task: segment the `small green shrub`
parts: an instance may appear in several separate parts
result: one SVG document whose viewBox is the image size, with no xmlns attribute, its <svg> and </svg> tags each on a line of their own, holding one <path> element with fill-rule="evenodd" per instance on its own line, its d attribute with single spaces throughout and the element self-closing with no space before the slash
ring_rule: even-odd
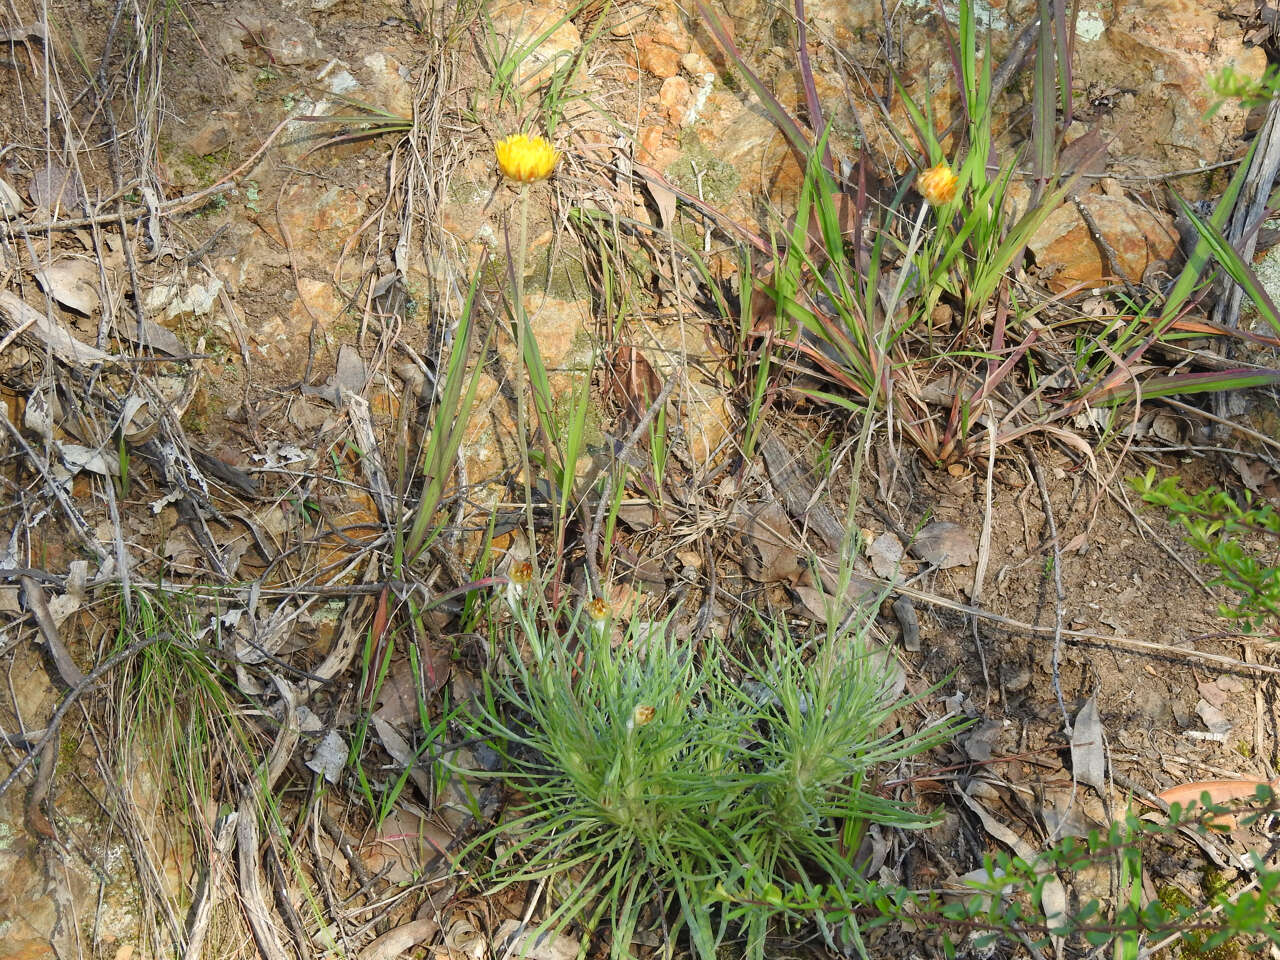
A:
<svg viewBox="0 0 1280 960">
<path fill-rule="evenodd" d="M 943 952 L 948 958 L 959 956 L 962 945 L 973 956 L 993 956 L 996 943 L 1019 941 L 1036 954 L 1057 944 L 1068 947 L 1065 956 L 1111 957 L 1115 960 L 1164 955 L 1155 945 L 1181 944 L 1183 957 L 1234 957 L 1280 941 L 1275 905 L 1280 886 L 1280 873 L 1260 855 L 1250 853 L 1244 861 L 1253 880 L 1230 891 L 1219 881 L 1204 887 L 1204 903 L 1199 905 L 1177 888 L 1166 887 L 1148 903 L 1142 893 L 1143 849 L 1155 840 L 1163 844 L 1180 834 L 1220 835 L 1224 816 L 1237 818 L 1237 826 L 1245 829 L 1274 814 L 1276 797 L 1268 785 L 1259 785 L 1253 797 L 1229 804 L 1215 804 L 1206 791 L 1197 803 L 1171 804 L 1166 818 L 1149 819 L 1129 810 L 1106 830 L 1091 830 L 1086 837 L 1066 837 L 1028 859 L 1001 851 L 984 857 L 983 869 L 963 878 L 967 892 L 944 890 L 912 891 L 900 886 L 867 886 L 865 905 L 853 908 L 863 917 L 864 930 L 898 924 L 941 932 Z M 835 890 L 806 891 L 797 885 L 785 890 L 747 878 L 741 887 L 724 891 L 727 901 L 742 903 L 766 901 L 793 915 L 822 910 L 833 920 L 848 910 Z M 1050 907 L 1045 886 L 1054 875 L 1071 876 L 1105 862 L 1115 866 L 1120 894 L 1110 905 L 1091 898 L 1067 914 Z"/>
<path fill-rule="evenodd" d="M 578 920 L 589 932 L 603 922 L 611 932 L 613 957 L 629 957 L 632 938 L 647 908 L 656 908 L 672 938 L 684 930 L 697 957 L 710 960 L 728 935 L 745 938 L 745 956 L 761 959 L 772 923 L 787 915 L 780 902 L 730 903 L 724 892 L 747 883 L 838 893 L 845 907 L 860 903 L 864 884 L 855 856 L 868 822 L 914 827 L 926 820 L 905 805 L 877 795 L 870 783 L 876 767 L 924 751 L 952 732 L 945 724 L 905 736 L 891 721 L 896 708 L 890 661 L 874 653 L 860 631 L 802 646 L 775 624 L 762 624 L 757 655 L 741 661 L 712 645 L 698 651 L 671 638 L 664 623 L 635 623 L 616 639 L 609 624 L 578 615 L 564 632 L 540 625 L 516 602 L 516 625 L 508 637 L 509 677 L 491 680 L 472 727 L 505 758 L 504 777 L 520 799 L 515 813 L 475 844 L 494 847 L 490 878 L 500 886 L 523 881 L 547 881 L 550 908 L 542 927 L 559 930 Z M 819 910 L 801 919 L 816 921 L 828 941 L 859 942 L 853 912 L 831 921 Z"/>
<path fill-rule="evenodd" d="M 1208 88 L 1216 97 L 1205 115 L 1206 120 L 1212 118 L 1227 100 L 1238 100 L 1245 109 L 1253 109 L 1267 104 L 1280 93 L 1280 70 L 1273 64 L 1269 64 L 1261 77 L 1255 79 L 1236 70 L 1233 62 L 1205 78 Z"/>
<path fill-rule="evenodd" d="M 1132 480 L 1133 487 L 1149 505 L 1165 508 L 1172 522 L 1184 529 L 1188 541 L 1200 554 L 1201 561 L 1219 570 L 1213 584 L 1228 587 L 1240 596 L 1235 608 L 1222 606 L 1221 615 L 1242 622 L 1251 632 L 1274 628 L 1280 616 L 1280 568 L 1277 564 L 1276 546 L 1280 546 L 1280 516 L 1270 503 L 1257 501 L 1246 491 L 1241 502 L 1224 491 L 1214 488 L 1197 493 L 1187 491 L 1176 476 L 1156 482 L 1154 467 L 1145 476 Z"/>
</svg>

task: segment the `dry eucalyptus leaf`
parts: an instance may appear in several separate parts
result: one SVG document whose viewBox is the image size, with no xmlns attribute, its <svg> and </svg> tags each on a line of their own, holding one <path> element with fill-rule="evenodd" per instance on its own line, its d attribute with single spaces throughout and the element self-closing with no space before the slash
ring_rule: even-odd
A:
<svg viewBox="0 0 1280 960">
<path fill-rule="evenodd" d="M 1237 780 L 1223 780 L 1188 782 L 1176 785 L 1157 794 L 1160 799 L 1171 805 L 1178 802 L 1184 809 L 1192 804 L 1200 805 L 1202 793 L 1209 793 L 1212 804 L 1223 804 L 1233 800 L 1245 799 L 1254 797 L 1259 786 L 1268 786 L 1273 791 L 1280 791 L 1280 778 L 1273 781 Z"/>
<path fill-rule="evenodd" d="M 432 917 L 426 917 L 408 922 L 395 927 L 379 937 L 362 949 L 358 955 L 358 960 L 394 960 L 419 945 L 434 938 L 439 929 L 439 923 Z"/>
<path fill-rule="evenodd" d="M 1100 791 L 1105 790 L 1105 757 L 1103 733 L 1095 698 L 1090 697 L 1075 719 L 1071 742 L 1072 769 L 1078 780 Z"/>
<path fill-rule="evenodd" d="M 45 316 L 8 291 L 0 291 L 0 313 L 9 325 L 16 328 L 21 328 L 44 343 L 55 356 L 67 363 L 86 366 L 107 362 L 114 359 L 111 355 L 78 340 L 60 324 L 50 322 Z"/>
<path fill-rule="evenodd" d="M 747 555 L 744 560 L 748 575 L 759 582 L 766 583 L 795 580 L 801 572 L 800 558 L 793 543 L 790 519 L 780 504 L 772 501 L 754 506 L 739 503 L 734 510 L 733 525 L 748 541 Z M 750 555 L 752 545 L 759 554 L 759 563 Z"/>
<path fill-rule="evenodd" d="M 6 180 L 0 178 L 0 215 L 11 217 L 20 213 L 24 205 L 20 195 Z"/>
<path fill-rule="evenodd" d="M 539 934 L 536 923 L 531 928 L 514 919 L 507 919 L 499 928 L 494 940 L 495 954 L 526 958 L 530 960 L 574 960 L 579 954 L 580 946 L 579 941 L 565 935 L 546 932 Z"/>
<path fill-rule="evenodd" d="M 72 258 L 64 258 L 35 273 L 35 277 L 44 292 L 63 306 L 86 316 L 91 315 L 101 303 L 98 291 L 99 269 L 90 261 Z"/>
<path fill-rule="evenodd" d="M 904 555 L 904 549 L 901 543 L 893 533 L 886 531 L 869 544 L 866 550 L 866 555 L 875 574 L 882 579 L 886 579 L 894 575 L 898 570 Z"/>
<path fill-rule="evenodd" d="M 52 158 L 32 175 L 29 190 L 33 204 L 46 210 L 52 214 L 73 212 L 81 209 L 84 189 L 78 174 Z"/>
<path fill-rule="evenodd" d="M 336 731 L 330 730 L 320 742 L 311 758 L 306 761 L 306 766 L 314 772 L 321 774 L 327 782 L 334 784 L 338 782 L 348 757 L 349 749 L 343 739 Z"/>
<path fill-rule="evenodd" d="M 934 564 L 941 570 L 973 563 L 977 560 L 977 545 L 971 534 L 960 524 L 944 521 L 936 521 L 928 524 L 920 530 L 911 548 L 916 557 L 927 563 Z"/>
<path fill-rule="evenodd" d="M 1207 729 L 1215 735 L 1224 736 L 1231 730 L 1232 724 L 1222 711 L 1202 698 L 1197 704 L 1196 711 Z"/>
</svg>

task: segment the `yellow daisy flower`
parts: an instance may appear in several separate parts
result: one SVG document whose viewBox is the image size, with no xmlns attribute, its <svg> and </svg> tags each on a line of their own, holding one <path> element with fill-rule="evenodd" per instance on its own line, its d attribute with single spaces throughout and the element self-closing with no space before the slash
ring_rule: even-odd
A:
<svg viewBox="0 0 1280 960">
<path fill-rule="evenodd" d="M 550 177 L 562 155 L 542 136 L 529 137 L 525 134 L 513 134 L 499 141 L 495 149 L 498 165 L 504 175 L 514 181 L 527 184 Z"/>
</svg>

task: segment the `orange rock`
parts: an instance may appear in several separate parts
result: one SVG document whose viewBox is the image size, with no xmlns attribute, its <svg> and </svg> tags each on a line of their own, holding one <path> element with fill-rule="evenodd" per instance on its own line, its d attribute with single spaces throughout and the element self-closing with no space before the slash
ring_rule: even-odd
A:
<svg viewBox="0 0 1280 960">
<path fill-rule="evenodd" d="M 27 939 L 20 940 L 9 940 L 0 951 L 0 960 L 55 960 L 58 955 L 47 940 Z"/>
<path fill-rule="evenodd" d="M 674 125 L 679 126 L 683 125 L 688 112 L 692 94 L 692 90 L 688 81 L 681 76 L 677 75 L 666 78 L 662 84 L 659 94 L 659 102 L 665 111 L 669 122 Z"/>
<path fill-rule="evenodd" d="M 297 287 L 300 296 L 292 305 L 289 312 L 289 322 L 294 330 L 300 330 L 305 335 L 309 329 L 312 319 L 325 327 L 342 314 L 346 303 L 330 281 L 303 277 L 298 280 Z"/>
<path fill-rule="evenodd" d="M 1130 280 L 1137 282 L 1152 261 L 1168 259 L 1175 250 L 1178 236 L 1170 217 L 1156 214 L 1124 198 L 1092 194 L 1081 199 Z M 1053 212 L 1031 239 L 1029 246 L 1046 277 L 1047 285 L 1057 293 L 1079 285 L 1099 285 L 1115 281 L 1119 278 L 1105 277 L 1101 252 L 1090 230 L 1072 203 L 1066 203 Z"/>
<path fill-rule="evenodd" d="M 679 71 L 682 51 L 672 46 L 656 41 L 650 36 L 637 37 L 637 60 L 640 67 L 655 76 L 662 78 L 674 77 Z"/>
<path fill-rule="evenodd" d="M 664 152 L 663 142 L 666 129 L 658 125 L 642 126 L 639 131 L 637 157 L 643 162 L 651 165 L 660 170 L 663 169 L 663 165 L 659 163 L 657 158 Z"/>
</svg>

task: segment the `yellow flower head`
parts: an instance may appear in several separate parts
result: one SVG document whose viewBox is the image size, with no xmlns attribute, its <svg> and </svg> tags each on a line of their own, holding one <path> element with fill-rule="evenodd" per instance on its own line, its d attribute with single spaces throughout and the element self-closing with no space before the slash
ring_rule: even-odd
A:
<svg viewBox="0 0 1280 960">
<path fill-rule="evenodd" d="M 530 137 L 524 134 L 513 134 L 496 143 L 496 158 L 502 173 L 510 179 L 520 183 L 529 183 L 544 179 L 551 175 L 561 155 L 546 139 L 540 136 Z"/>
<path fill-rule="evenodd" d="M 634 708 L 632 719 L 632 723 L 634 727 L 643 727 L 652 721 L 656 714 L 656 708 L 650 705 L 639 705 Z"/>
<path fill-rule="evenodd" d="M 599 624 L 608 619 L 612 612 L 609 603 L 600 597 L 597 597 L 588 603 L 587 607 L 587 611 L 592 620 Z"/>
<path fill-rule="evenodd" d="M 527 560 L 513 565 L 509 573 L 509 578 L 510 582 L 518 587 L 522 588 L 528 585 L 532 579 L 533 571 L 533 567 L 531 562 Z"/>
<path fill-rule="evenodd" d="M 928 169 L 919 174 L 916 185 L 919 192 L 928 204 L 936 207 L 945 205 L 953 199 L 956 191 L 958 177 L 945 162 Z"/>
</svg>

